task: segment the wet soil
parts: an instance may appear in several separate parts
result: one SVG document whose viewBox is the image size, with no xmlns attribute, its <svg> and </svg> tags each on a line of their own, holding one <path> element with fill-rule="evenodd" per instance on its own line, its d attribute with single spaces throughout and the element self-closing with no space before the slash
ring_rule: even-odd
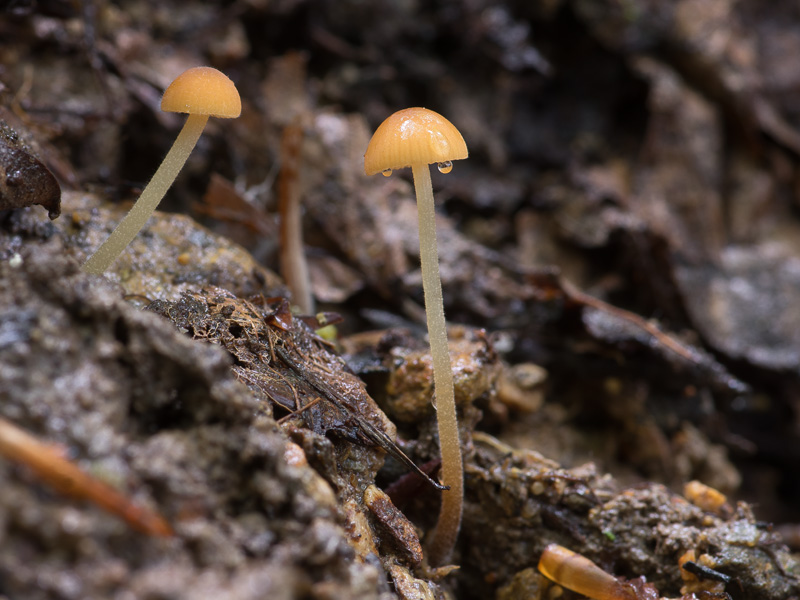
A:
<svg viewBox="0 0 800 600">
<path fill-rule="evenodd" d="M 154 536 L 43 479 L 13 455 L 0 459 L 0 597 L 16 598 L 465 598 L 548 598 L 558 592 L 534 569 L 547 544 L 556 543 L 586 556 L 610 574 L 637 581 L 638 597 L 777 599 L 798 598 L 798 397 L 800 386 L 799 187 L 800 125 L 796 29 L 800 14 L 787 3 L 708 1 L 374 2 L 307 0 L 149 3 L 19 2 L 3 9 L 0 25 L 0 416 L 125 496 L 135 508 L 163 516 L 175 534 Z M 363 176 L 363 153 L 373 129 L 394 110 L 416 105 L 438 110 L 461 129 L 471 153 L 447 175 L 434 172 L 441 268 L 466 474 L 465 521 L 449 568 L 432 569 L 424 556 L 442 493 L 436 487 L 439 452 L 418 258 L 416 211 L 409 175 Z M 160 211 L 105 275 L 87 276 L 79 267 L 120 220 L 168 149 L 184 117 L 159 112 L 160 93 L 175 75 L 197 64 L 214 65 L 235 80 L 244 101 L 240 119 L 212 121 Z M 290 197 L 301 201 L 304 254 L 289 256 L 280 229 Z M 292 265 L 306 258 L 314 306 L 302 313 Z"/>
</svg>

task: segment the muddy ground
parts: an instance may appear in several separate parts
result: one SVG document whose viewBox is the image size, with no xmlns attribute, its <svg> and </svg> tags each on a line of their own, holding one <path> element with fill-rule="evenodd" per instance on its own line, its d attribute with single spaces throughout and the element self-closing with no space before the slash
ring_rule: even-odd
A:
<svg viewBox="0 0 800 600">
<path fill-rule="evenodd" d="M 304 0 L 209 2 L 50 2 L 5 3 L 0 29 L 0 415 L 147 511 L 163 516 L 173 534 L 158 535 L 51 486 L 12 456 L 0 459 L 0 598 L 342 598 L 548 598 L 557 593 L 534 569 L 545 546 L 553 542 L 584 554 L 614 576 L 640 580 L 641 597 L 764 599 L 800 598 L 800 568 L 791 553 L 800 547 L 798 400 L 800 389 L 800 66 L 797 62 L 800 8 L 751 0 L 610 1 L 602 0 L 375 2 Z M 447 175 L 433 171 L 442 276 L 465 459 L 466 509 L 451 568 L 431 569 L 424 551 L 436 518 L 440 493 L 412 469 L 436 476 L 438 449 L 410 173 L 365 177 L 362 158 L 371 133 L 386 116 L 406 106 L 425 106 L 446 115 L 463 133 L 471 154 Z M 184 117 L 159 111 L 161 91 L 183 70 L 203 63 L 221 69 L 237 84 L 244 104 L 240 119 L 212 121 L 156 216 L 105 276 L 86 275 L 79 266 L 119 222 L 176 137 Z M 279 239 L 288 199 L 299 198 L 314 307 L 297 311 L 298 291 Z M 694 580 L 677 562 L 691 550 L 702 569 Z M 684 488 L 697 480 L 715 490 Z"/>
</svg>

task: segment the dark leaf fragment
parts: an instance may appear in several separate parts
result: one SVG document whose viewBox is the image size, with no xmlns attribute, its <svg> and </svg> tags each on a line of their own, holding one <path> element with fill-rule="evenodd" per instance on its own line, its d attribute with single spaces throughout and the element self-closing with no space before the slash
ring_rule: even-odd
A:
<svg viewBox="0 0 800 600">
<path fill-rule="evenodd" d="M 38 204 L 47 209 L 50 219 L 56 219 L 60 214 L 61 189 L 56 179 L 49 169 L 23 147 L 19 137 L 9 126 L 0 120 L 0 210 L 15 209 Z"/>
<path fill-rule="evenodd" d="M 425 479 L 430 484 L 440 490 L 447 489 L 433 479 L 423 471 L 406 455 L 402 451 L 388 435 L 360 415 L 358 413 L 344 394 L 315 375 L 310 370 L 303 367 L 302 363 L 295 358 L 283 346 L 275 345 L 275 351 L 282 361 L 334 406 L 355 423 L 364 442 L 372 443 L 380 447 L 391 456 Z"/>
<path fill-rule="evenodd" d="M 207 289 L 204 294 L 184 294 L 180 301 L 155 303 L 149 309 L 166 317 L 193 336 L 225 347 L 235 359 L 232 370 L 257 396 L 283 408 L 293 415 L 301 415 L 312 430 L 323 435 L 333 432 L 343 439 L 364 446 L 378 447 L 419 475 L 433 487 L 445 489 L 407 457 L 378 422 L 372 423 L 376 416 L 367 414 L 374 403 L 363 390 L 360 380 L 347 370 L 302 320 L 293 318 L 287 299 L 254 297 L 249 300 L 239 299 L 223 289 Z M 336 315 L 328 314 L 326 318 L 337 319 Z"/>
</svg>

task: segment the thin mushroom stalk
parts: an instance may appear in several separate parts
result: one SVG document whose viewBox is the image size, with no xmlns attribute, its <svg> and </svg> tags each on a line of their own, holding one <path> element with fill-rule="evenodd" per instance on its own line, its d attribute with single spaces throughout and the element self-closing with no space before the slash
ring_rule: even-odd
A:
<svg viewBox="0 0 800 600">
<path fill-rule="evenodd" d="M 176 78 L 166 90 L 162 98 L 161 107 L 162 111 L 187 113 L 188 117 L 174 144 L 135 204 L 102 245 L 82 266 L 82 271 L 93 274 L 102 274 L 118 257 L 148 221 L 183 167 L 202 133 L 210 116 L 225 118 L 237 118 L 241 112 L 241 100 L 233 82 L 218 70 L 208 67 L 196 67 L 187 70 Z"/>
<path fill-rule="evenodd" d="M 314 300 L 311 288 L 311 280 L 303 242 L 301 188 L 300 173 L 303 130 L 301 120 L 297 118 L 284 129 L 281 144 L 282 165 L 279 177 L 279 211 L 281 216 L 280 233 L 280 260 L 281 274 L 288 286 L 293 300 L 304 314 L 314 314 Z"/>
<path fill-rule="evenodd" d="M 83 271 L 93 274 L 101 274 L 108 269 L 141 230 L 152 215 L 180 172 L 203 132 L 209 117 L 208 115 L 189 115 L 182 129 L 172 147 L 135 204 L 102 245 L 82 266 Z"/>
<path fill-rule="evenodd" d="M 439 114 L 424 108 L 410 108 L 394 113 L 379 126 L 372 138 L 365 154 L 365 174 L 370 175 L 380 172 L 388 176 L 393 169 L 411 167 L 417 196 L 420 245 L 420 259 L 428 329 L 433 367 L 435 400 L 442 465 L 442 483 L 449 488 L 442 492 L 442 502 L 438 520 L 429 547 L 429 563 L 435 567 L 448 560 L 456 542 L 461 521 L 463 498 L 463 466 L 444 311 L 442 289 L 439 270 L 435 223 L 435 211 L 429 167 L 430 163 L 438 163 L 441 172 L 449 172 L 452 167 L 450 161 L 467 158 L 468 152 L 462 136 L 450 122 Z"/>
<path fill-rule="evenodd" d="M 429 557 L 432 564 L 440 564 L 446 560 L 455 544 L 462 518 L 463 480 L 463 465 L 456 411 L 453 378 L 449 352 L 441 282 L 438 261 L 438 249 L 435 224 L 435 208 L 429 166 L 417 164 L 412 166 L 412 170 L 417 200 L 420 237 L 420 257 L 429 341 L 432 355 L 438 430 L 442 460 L 442 483 L 450 489 L 443 492 L 439 517 L 429 549 Z"/>
</svg>

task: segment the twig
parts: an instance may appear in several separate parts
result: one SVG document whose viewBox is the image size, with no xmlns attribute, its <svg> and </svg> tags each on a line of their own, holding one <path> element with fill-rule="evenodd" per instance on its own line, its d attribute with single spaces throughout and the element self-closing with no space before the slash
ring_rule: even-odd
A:
<svg viewBox="0 0 800 600">
<path fill-rule="evenodd" d="M 27 466 L 46 483 L 61 493 L 80 499 L 89 500 L 108 512 L 121 518 L 131 527 L 146 534 L 158 536 L 172 536 L 173 531 L 170 525 L 159 515 L 149 510 L 135 505 L 125 496 L 110 486 L 84 472 L 76 465 L 63 457 L 54 447 L 44 443 L 6 420 L 0 418 L 0 454 L 11 460 Z"/>
</svg>

